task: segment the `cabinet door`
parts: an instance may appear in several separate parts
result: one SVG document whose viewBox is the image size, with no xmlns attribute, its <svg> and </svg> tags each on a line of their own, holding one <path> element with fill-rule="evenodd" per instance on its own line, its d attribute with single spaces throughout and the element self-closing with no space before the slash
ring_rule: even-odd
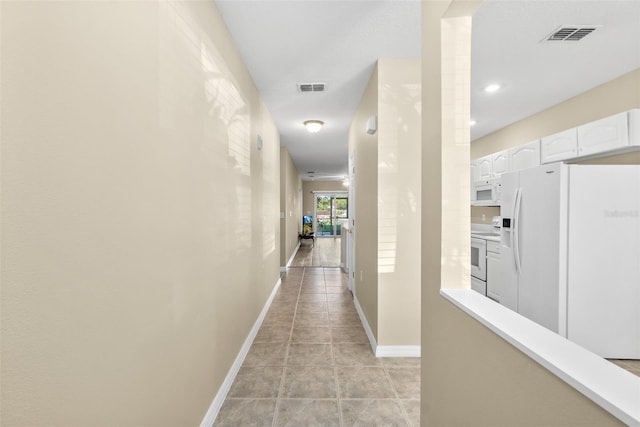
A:
<svg viewBox="0 0 640 427">
<path fill-rule="evenodd" d="M 493 176 L 498 177 L 504 173 L 508 172 L 508 153 L 505 149 L 505 151 L 498 152 L 493 154 L 492 157 Z"/>
<path fill-rule="evenodd" d="M 489 179 L 493 177 L 493 169 L 492 160 L 491 156 L 486 156 L 477 160 L 478 162 L 478 180 L 485 180 Z"/>
<path fill-rule="evenodd" d="M 536 140 L 526 144 L 509 149 L 509 171 L 516 171 L 525 169 L 535 167 L 540 165 L 540 140 Z"/>
<path fill-rule="evenodd" d="M 563 160 L 573 158 L 578 156 L 577 133 L 576 128 L 573 128 L 541 139 L 541 163 L 544 164 Z"/>
<path fill-rule="evenodd" d="M 488 297 L 498 302 L 501 302 L 502 292 L 502 288 L 504 285 L 505 275 L 501 274 L 500 255 L 499 253 L 487 252 L 487 274 L 486 291 Z"/>
<path fill-rule="evenodd" d="M 615 149 L 628 146 L 629 145 L 627 112 L 624 112 L 577 127 L 578 141 L 578 154 L 582 156 L 604 152 Z"/>
</svg>

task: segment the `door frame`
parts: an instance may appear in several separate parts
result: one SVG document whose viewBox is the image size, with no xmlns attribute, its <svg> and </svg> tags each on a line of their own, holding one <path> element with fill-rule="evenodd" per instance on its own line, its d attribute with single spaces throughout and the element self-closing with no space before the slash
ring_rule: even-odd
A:
<svg viewBox="0 0 640 427">
<path fill-rule="evenodd" d="M 316 228 L 316 224 L 318 223 L 317 208 L 317 200 L 318 196 L 346 196 L 348 202 L 348 208 L 347 219 L 349 222 L 350 207 L 351 203 L 349 199 L 349 191 L 345 190 L 338 190 L 334 191 L 313 191 L 313 205 L 314 209 L 313 214 L 313 225 L 316 238 L 321 237 L 338 237 L 338 235 L 334 234 L 327 236 L 323 236 L 319 234 Z M 335 232 L 335 224 L 333 224 L 333 229 Z M 342 229 L 341 232 L 342 235 Z"/>
</svg>

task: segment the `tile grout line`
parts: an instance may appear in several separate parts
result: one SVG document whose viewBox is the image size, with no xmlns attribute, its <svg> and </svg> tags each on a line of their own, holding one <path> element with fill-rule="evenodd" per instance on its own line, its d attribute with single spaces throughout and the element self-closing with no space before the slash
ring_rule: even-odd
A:
<svg viewBox="0 0 640 427">
<path fill-rule="evenodd" d="M 381 360 L 385 375 L 390 384 L 395 397 L 394 400 L 399 407 L 402 414 L 405 422 L 408 426 L 412 426 L 411 421 L 401 401 L 399 392 L 398 392 L 395 384 L 394 383 L 388 370 L 388 366 Z"/>
<path fill-rule="evenodd" d="M 343 427 L 344 423 L 342 411 L 342 401 L 340 391 L 338 376 L 338 367 L 336 361 L 334 348 L 333 331 L 333 323 L 331 320 L 329 305 L 326 288 L 326 275 L 323 267 L 323 277 L 325 288 L 325 295 L 327 307 L 327 316 L 330 335 L 330 345 L 332 360 L 332 364 L 334 379 L 334 383 L 336 395 L 336 399 L 338 414 L 339 426 Z"/>
<path fill-rule="evenodd" d="M 275 404 L 274 408 L 274 412 L 272 422 L 272 427 L 276 427 L 277 425 L 279 409 L 281 402 L 284 389 L 287 365 L 290 345 L 292 337 L 295 320 L 296 313 L 300 295 L 302 283 L 306 271 L 303 267 L 302 275 L 300 279 L 299 287 L 294 310 L 294 314 L 291 322 L 289 334 L 289 338 L 286 344 L 285 356 L 283 362 L 282 373 L 279 386 Z"/>
</svg>

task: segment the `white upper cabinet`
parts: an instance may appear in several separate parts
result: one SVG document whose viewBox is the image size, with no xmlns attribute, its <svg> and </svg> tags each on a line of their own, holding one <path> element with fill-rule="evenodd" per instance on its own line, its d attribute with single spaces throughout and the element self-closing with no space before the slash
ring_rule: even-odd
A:
<svg viewBox="0 0 640 427">
<path fill-rule="evenodd" d="M 583 156 L 605 152 L 629 146 L 628 117 L 628 113 L 624 112 L 577 127 L 578 145 L 578 155 Z"/>
<path fill-rule="evenodd" d="M 640 109 L 635 109 L 628 112 L 629 130 L 629 145 L 632 147 L 636 147 L 640 146 Z"/>
<path fill-rule="evenodd" d="M 478 164 L 478 176 L 477 180 L 485 180 L 489 179 L 493 177 L 493 169 L 492 156 L 490 155 L 481 158 L 477 160 Z"/>
<path fill-rule="evenodd" d="M 578 156 L 577 128 L 573 128 L 568 130 L 545 137 L 541 139 L 541 163 L 544 164 L 568 159 L 573 158 Z"/>
<path fill-rule="evenodd" d="M 538 166 L 540 165 L 540 140 L 537 140 L 512 148 L 508 150 L 509 171 L 517 171 Z"/>
<path fill-rule="evenodd" d="M 497 177 L 509 171 L 509 162 L 507 149 L 493 154 L 491 156 L 493 172 L 493 176 Z"/>
</svg>

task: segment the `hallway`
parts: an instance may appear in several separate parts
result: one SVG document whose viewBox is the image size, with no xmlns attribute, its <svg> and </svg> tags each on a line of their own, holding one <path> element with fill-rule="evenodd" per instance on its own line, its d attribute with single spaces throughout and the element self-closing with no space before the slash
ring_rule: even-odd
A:
<svg viewBox="0 0 640 427">
<path fill-rule="evenodd" d="M 358 425 L 419 426 L 420 392 L 420 358 L 375 358 L 365 332 L 355 308 L 352 295 L 346 286 L 348 277 L 338 268 L 290 268 L 282 278 L 282 284 L 220 411 L 215 426 L 347 426 Z"/>
</svg>

